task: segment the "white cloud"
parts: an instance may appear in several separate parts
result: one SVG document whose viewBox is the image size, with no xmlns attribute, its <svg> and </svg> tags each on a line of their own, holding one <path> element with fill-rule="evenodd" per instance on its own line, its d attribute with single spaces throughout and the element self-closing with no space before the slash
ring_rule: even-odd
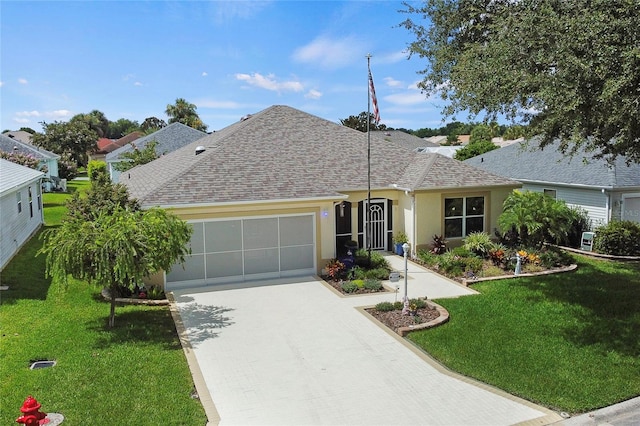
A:
<svg viewBox="0 0 640 426">
<path fill-rule="evenodd" d="M 232 101 L 203 100 L 198 100 L 194 102 L 198 108 L 226 109 L 235 109 L 244 108 L 244 106 L 236 102 Z"/>
<path fill-rule="evenodd" d="M 317 90 L 311 89 L 305 94 L 305 98 L 312 99 L 319 99 L 323 94 Z"/>
<path fill-rule="evenodd" d="M 28 83 L 28 81 L 24 78 L 19 78 L 18 81 L 20 84 L 27 85 Z"/>
<path fill-rule="evenodd" d="M 218 1 L 214 3 L 216 7 L 215 12 L 215 18 L 218 23 L 226 23 L 235 18 L 247 19 L 257 15 L 272 2 L 268 1 Z"/>
<path fill-rule="evenodd" d="M 295 61 L 321 67 L 327 69 L 335 69 L 340 68 L 352 63 L 359 58 L 363 59 L 366 53 L 363 42 L 354 37 L 348 37 L 341 39 L 332 39 L 321 35 L 310 43 L 295 50 L 292 56 Z"/>
<path fill-rule="evenodd" d="M 202 77 L 205 77 L 209 74 L 207 72 L 202 72 Z"/>
<path fill-rule="evenodd" d="M 280 82 L 276 81 L 275 75 L 271 74 L 264 76 L 258 73 L 253 73 L 252 75 L 239 73 L 235 75 L 236 79 L 247 83 L 252 86 L 262 88 L 267 90 L 280 92 L 283 91 L 288 91 L 299 92 L 303 90 L 303 85 L 297 81 L 288 81 Z"/>
<path fill-rule="evenodd" d="M 2 81 L 0 81 L 0 86 L 1 88 L 4 84 L 4 82 Z"/>
<path fill-rule="evenodd" d="M 389 77 L 385 77 L 383 80 L 387 86 L 394 88 L 397 88 L 402 87 L 403 83 L 400 81 L 393 79 L 395 78 Z"/>
<path fill-rule="evenodd" d="M 134 86 L 143 86 L 143 84 L 141 82 L 137 81 L 134 83 Z"/>
<path fill-rule="evenodd" d="M 405 92 L 403 93 L 399 93 L 386 96 L 384 98 L 385 101 L 396 105 L 414 105 L 426 102 L 427 98 L 423 93 L 417 92 Z"/>
<path fill-rule="evenodd" d="M 397 51 L 391 53 L 380 55 L 382 56 L 372 58 L 372 62 L 382 63 L 386 64 L 390 64 L 397 63 L 408 58 L 408 51 Z"/>
<path fill-rule="evenodd" d="M 20 124 L 26 124 L 30 122 L 30 120 L 25 118 L 14 118 L 13 121 Z"/>
<path fill-rule="evenodd" d="M 69 117 L 72 115 L 71 111 L 63 109 L 62 110 L 58 110 L 47 112 L 44 113 L 44 116 L 49 117 L 58 118 L 62 118 Z"/>
<path fill-rule="evenodd" d="M 39 111 L 34 110 L 32 111 L 24 111 L 18 112 L 17 111 L 16 116 L 21 117 L 38 117 L 41 115 Z"/>
</svg>

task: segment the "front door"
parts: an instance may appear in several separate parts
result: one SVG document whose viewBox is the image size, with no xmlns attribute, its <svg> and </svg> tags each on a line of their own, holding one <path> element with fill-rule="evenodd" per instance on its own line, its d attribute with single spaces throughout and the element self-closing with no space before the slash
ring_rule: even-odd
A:
<svg viewBox="0 0 640 426">
<path fill-rule="evenodd" d="M 372 199 L 370 204 L 369 213 L 369 217 L 367 217 L 367 208 L 362 209 L 363 215 L 360 219 L 364 225 L 363 230 L 363 247 L 375 250 L 387 250 L 388 222 L 387 223 L 388 211 L 387 200 L 381 199 Z M 363 205 L 367 206 L 367 200 L 363 200 Z"/>
</svg>

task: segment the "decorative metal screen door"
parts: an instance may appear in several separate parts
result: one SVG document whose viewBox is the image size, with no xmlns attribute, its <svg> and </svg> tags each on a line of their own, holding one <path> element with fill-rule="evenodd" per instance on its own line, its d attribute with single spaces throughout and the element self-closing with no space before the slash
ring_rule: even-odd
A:
<svg viewBox="0 0 640 426">
<path fill-rule="evenodd" d="M 386 204 L 385 200 L 371 200 L 370 209 L 370 221 L 369 225 L 371 232 L 371 250 L 386 250 Z M 364 248 L 368 248 L 367 239 L 369 236 L 367 232 L 365 232 L 365 244 Z M 367 210 L 363 209 L 365 216 L 363 219 L 366 224 L 367 220 L 366 214 Z"/>
</svg>

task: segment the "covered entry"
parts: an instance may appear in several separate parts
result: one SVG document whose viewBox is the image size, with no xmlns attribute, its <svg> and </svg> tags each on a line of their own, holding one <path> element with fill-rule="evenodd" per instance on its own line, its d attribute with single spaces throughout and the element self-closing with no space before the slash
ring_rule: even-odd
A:
<svg viewBox="0 0 640 426">
<path fill-rule="evenodd" d="M 186 260 L 184 267 L 176 264 L 166 276 L 166 290 L 178 288 L 218 284 L 250 280 L 312 274 L 316 274 L 315 249 L 315 214 L 304 215 L 288 215 L 265 217 L 251 217 L 191 222 L 194 230 L 190 243 L 192 253 Z"/>
</svg>

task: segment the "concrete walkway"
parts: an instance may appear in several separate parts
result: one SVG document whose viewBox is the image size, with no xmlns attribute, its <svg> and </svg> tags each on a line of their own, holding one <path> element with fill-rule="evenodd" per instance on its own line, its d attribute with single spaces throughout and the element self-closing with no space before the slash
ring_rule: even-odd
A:
<svg viewBox="0 0 640 426">
<path fill-rule="evenodd" d="M 373 321 L 355 307 L 370 306 L 381 301 L 401 300 L 404 292 L 404 279 L 399 280 L 399 293 L 390 292 L 373 295 L 344 297 L 316 277 L 255 283 L 213 291 L 209 288 L 174 291 L 176 322 L 200 397 L 212 425 L 473 425 L 549 424 L 562 420 L 557 414 L 488 386 L 449 372 L 411 344 Z M 455 297 L 473 294 L 471 290 L 409 262 L 408 297 L 427 296 L 431 298 Z M 400 256 L 389 255 L 388 259 L 395 269 L 404 271 L 404 261 Z"/>
</svg>

